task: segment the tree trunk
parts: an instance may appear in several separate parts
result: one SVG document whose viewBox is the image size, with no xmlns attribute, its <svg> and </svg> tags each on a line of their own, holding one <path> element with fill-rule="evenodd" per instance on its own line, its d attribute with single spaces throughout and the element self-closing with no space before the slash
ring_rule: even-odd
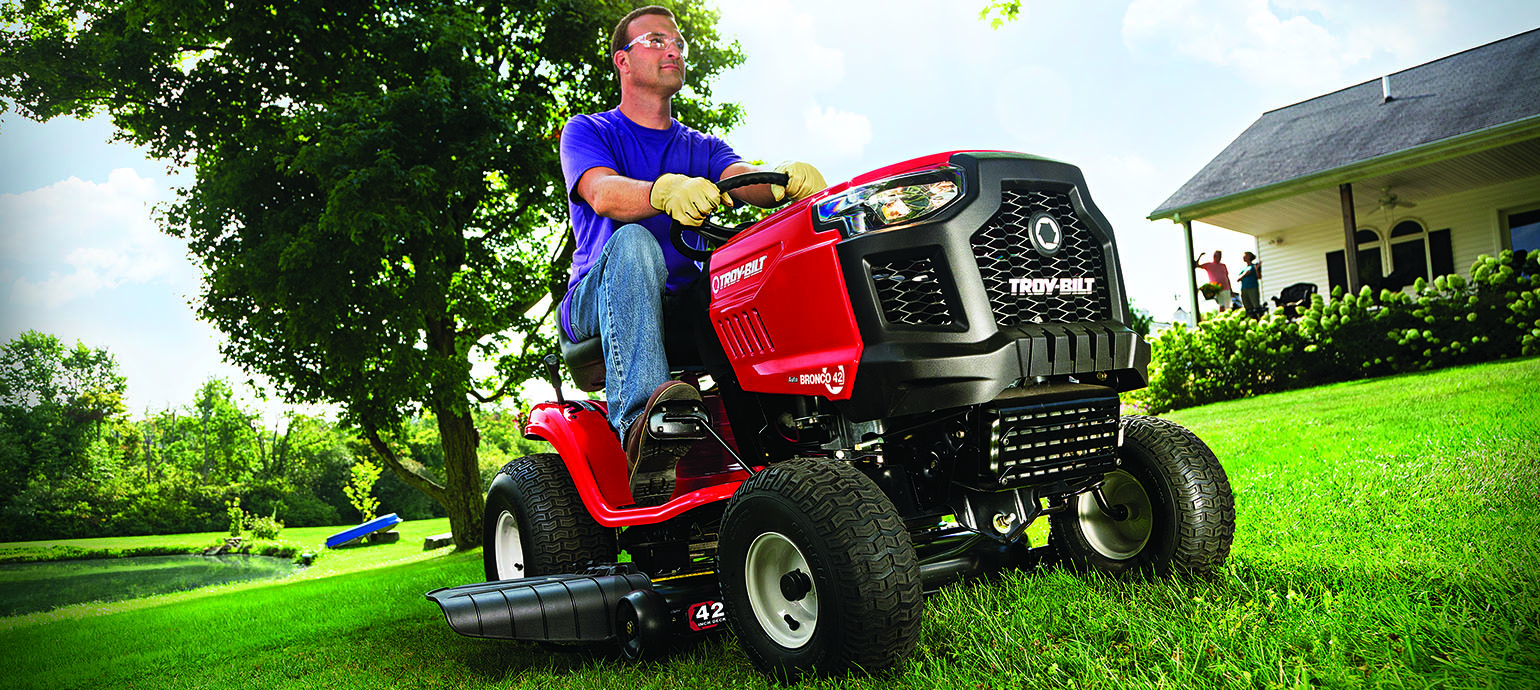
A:
<svg viewBox="0 0 1540 690">
<path fill-rule="evenodd" d="M 481 546 L 483 534 L 484 489 L 481 484 L 477 451 L 479 437 L 469 412 L 446 409 L 434 409 L 445 459 L 445 495 L 440 501 L 448 514 L 456 549 L 463 550 Z"/>
</svg>

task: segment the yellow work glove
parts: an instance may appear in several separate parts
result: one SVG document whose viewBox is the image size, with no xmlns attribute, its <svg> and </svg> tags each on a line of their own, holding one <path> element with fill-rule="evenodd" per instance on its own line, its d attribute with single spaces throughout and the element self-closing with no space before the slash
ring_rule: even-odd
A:
<svg viewBox="0 0 1540 690">
<path fill-rule="evenodd" d="M 810 164 L 792 161 L 779 164 L 774 171 L 787 174 L 789 178 L 788 183 L 784 187 L 780 185 L 772 185 L 772 192 L 776 201 L 780 201 L 789 196 L 793 201 L 802 199 L 822 191 L 828 186 L 820 172 Z"/>
<path fill-rule="evenodd" d="M 715 211 L 720 204 L 733 205 L 731 198 L 708 179 L 669 173 L 661 176 L 654 182 L 649 198 L 651 205 L 682 224 L 689 226 L 700 226 L 705 216 Z"/>
</svg>

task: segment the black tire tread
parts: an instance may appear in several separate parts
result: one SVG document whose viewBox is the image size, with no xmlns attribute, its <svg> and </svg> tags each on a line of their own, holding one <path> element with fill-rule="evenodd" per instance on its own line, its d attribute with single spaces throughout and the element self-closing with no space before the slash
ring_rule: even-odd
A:
<svg viewBox="0 0 1540 690">
<path fill-rule="evenodd" d="M 518 495 L 524 497 L 528 524 L 524 524 L 525 576 L 554 575 L 575 572 L 588 561 L 613 562 L 618 554 L 615 531 L 598 524 L 586 509 L 560 456 L 548 453 L 525 456 L 508 462 L 497 474 L 509 477 Z M 495 522 L 493 502 L 489 499 L 486 519 L 489 541 Z M 488 551 L 485 566 L 489 580 L 495 577 L 495 566 Z"/>
<path fill-rule="evenodd" d="M 1175 536 L 1172 551 L 1168 559 L 1143 565 L 1135 569 L 1162 576 L 1174 572 L 1206 576 L 1222 567 L 1232 548 L 1236 517 L 1232 489 L 1225 471 L 1212 450 L 1188 429 L 1168 420 L 1142 415 L 1127 415 L 1119 422 L 1127 444 L 1132 443 L 1143 449 L 1156 465 L 1152 469 L 1168 482 L 1175 505 Z M 1050 540 L 1058 541 L 1057 554 L 1079 568 L 1094 568 L 1095 557 L 1088 556 L 1064 538 L 1050 534 Z M 1069 526 L 1062 524 L 1074 519 L 1074 508 L 1055 516 L 1054 532 L 1061 532 Z M 1087 495 L 1076 500 L 1090 500 Z"/>
<path fill-rule="evenodd" d="M 769 493 L 787 499 L 821 528 L 840 603 L 845 612 L 838 650 L 817 669 L 819 674 L 836 675 L 857 669 L 874 674 L 894 667 L 910 654 L 917 643 L 922 619 L 923 597 L 918 560 L 908 531 L 887 497 L 868 477 L 844 462 L 796 458 L 771 466 L 744 483 L 728 505 L 723 520 L 724 528 L 734 520 L 754 518 L 737 514 L 748 501 Z M 778 659 L 768 658 L 751 644 L 741 645 L 757 668 L 774 675 L 796 679 L 802 670 L 783 668 Z M 752 613 L 729 606 L 728 617 L 735 631 L 756 624 Z M 732 603 L 742 584 L 738 577 L 722 577 L 723 598 Z"/>
</svg>

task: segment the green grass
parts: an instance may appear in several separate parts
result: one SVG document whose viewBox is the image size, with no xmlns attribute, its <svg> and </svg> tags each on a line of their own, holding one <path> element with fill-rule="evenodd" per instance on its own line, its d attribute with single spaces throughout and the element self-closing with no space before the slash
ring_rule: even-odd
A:
<svg viewBox="0 0 1540 690">
<path fill-rule="evenodd" d="M 921 643 L 907 665 L 885 677 L 808 681 L 805 687 L 1004 688 L 1313 688 L 1317 687 L 1540 688 L 1540 425 L 1540 359 L 1525 359 L 1292 392 L 1192 409 L 1168 415 L 1205 438 L 1224 462 L 1236 493 L 1238 520 L 1234 552 L 1225 570 L 1210 580 L 1121 581 L 1060 571 L 1014 572 L 983 585 L 954 587 L 927 601 Z M 548 652 L 539 646 L 468 639 L 453 634 L 423 591 L 480 579 L 480 553 L 420 553 L 421 536 L 446 529 L 406 522 L 401 543 L 328 554 L 304 575 L 276 583 L 250 584 L 0 620 L 0 676 L 8 687 L 583 688 L 772 687 L 749 666 L 730 635 L 719 636 L 655 664 L 627 665 L 602 655 Z"/>
</svg>

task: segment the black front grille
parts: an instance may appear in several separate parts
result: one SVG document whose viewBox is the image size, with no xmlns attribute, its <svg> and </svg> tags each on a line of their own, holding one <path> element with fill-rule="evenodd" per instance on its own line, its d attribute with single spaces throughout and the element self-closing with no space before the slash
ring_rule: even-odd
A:
<svg viewBox="0 0 1540 690">
<path fill-rule="evenodd" d="M 871 264 L 871 274 L 884 317 L 889 323 L 916 326 L 946 327 L 953 324 L 943 293 L 943 288 L 935 269 L 934 263 L 930 257 L 909 255 L 887 259 Z"/>
<path fill-rule="evenodd" d="M 1004 189 L 1000 211 L 971 238 L 974 254 L 997 324 L 1001 326 L 1014 326 L 1032 323 L 1078 323 L 1108 320 L 1111 312 L 1106 266 L 1101 245 L 1075 211 L 1068 194 L 1054 191 Z M 1043 256 L 1033 245 L 1028 235 L 1028 221 L 1038 212 L 1050 213 L 1059 223 L 1063 232 L 1062 246 L 1053 256 Z M 1056 285 L 1046 285 L 1041 279 L 1054 280 L 1094 279 L 1090 294 L 1064 294 Z M 1075 283 L 1076 289 L 1086 283 Z"/>
<path fill-rule="evenodd" d="M 1114 395 L 1107 397 L 999 408 L 990 417 L 990 467 L 1001 484 L 1019 484 L 1028 481 L 1056 480 L 1108 471 L 1114 466 L 1117 449 L 1119 401 Z"/>
</svg>

